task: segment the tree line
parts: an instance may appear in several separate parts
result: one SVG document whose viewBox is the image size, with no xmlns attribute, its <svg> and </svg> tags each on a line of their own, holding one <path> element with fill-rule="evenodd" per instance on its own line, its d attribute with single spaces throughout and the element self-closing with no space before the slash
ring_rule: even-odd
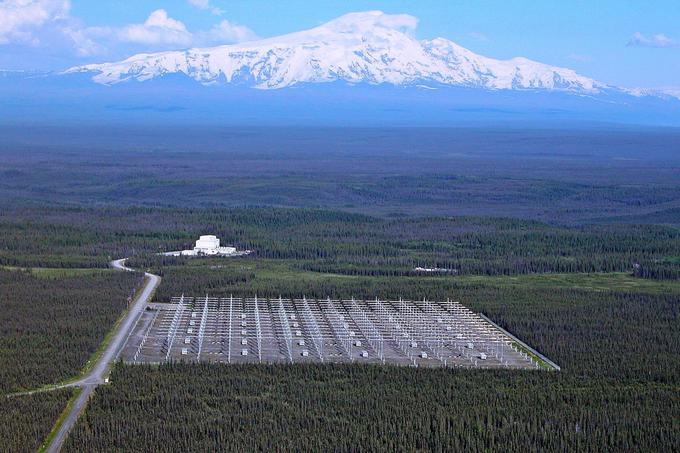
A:
<svg viewBox="0 0 680 453">
<path fill-rule="evenodd" d="M 661 267 L 652 264 L 680 255 L 680 230 L 666 226 L 644 225 L 597 225 L 569 227 L 515 219 L 470 217 L 446 218 L 379 218 L 324 210 L 258 208 L 186 210 L 131 208 L 88 209 L 84 208 L 53 208 L 36 221 L 30 212 L 9 221 L 0 219 L 0 265 L 31 267 L 105 267 L 109 259 L 132 255 L 142 267 L 159 264 L 154 254 L 163 251 L 191 248 L 199 234 L 212 233 L 220 237 L 223 243 L 254 251 L 253 257 L 282 260 L 297 260 L 307 270 L 355 275 L 415 275 L 415 267 L 448 269 L 454 274 L 504 275 L 553 272 L 632 272 L 636 263 L 646 265 L 640 275 L 649 278 L 674 278 L 677 263 Z"/>
<path fill-rule="evenodd" d="M 673 451 L 680 440 L 680 398 L 676 395 L 680 377 L 680 331 L 675 328 L 680 320 L 680 307 L 677 294 L 658 295 L 570 289 L 494 288 L 479 285 L 457 293 L 470 306 L 485 313 L 561 365 L 562 372 L 495 370 L 416 369 L 404 367 L 360 365 L 227 365 L 211 364 L 117 365 L 112 376 L 113 385 L 100 388 L 68 440 L 66 451 L 100 451 L 104 450 L 149 451 L 203 450 L 216 451 L 413 451 L 417 450 L 438 451 Z"/>
<path fill-rule="evenodd" d="M 58 382 L 76 375 L 85 365 L 126 307 L 126 300 L 142 282 L 141 274 L 111 271 L 98 274 L 60 278 L 37 277 L 28 271 L 9 271 L 0 269 L 0 342 L 0 394 Z"/>
</svg>

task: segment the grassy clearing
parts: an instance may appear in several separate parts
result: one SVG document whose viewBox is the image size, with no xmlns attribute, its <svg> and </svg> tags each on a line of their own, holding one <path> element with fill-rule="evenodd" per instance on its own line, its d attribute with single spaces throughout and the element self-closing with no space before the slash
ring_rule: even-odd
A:
<svg viewBox="0 0 680 453">
<path fill-rule="evenodd" d="M 209 294 L 215 297 L 228 297 L 232 295 L 239 297 L 257 295 L 264 297 L 352 298 L 401 297 L 408 299 L 421 299 L 425 297 L 435 300 L 460 297 L 469 302 L 472 293 L 477 293 L 484 288 L 497 293 L 532 289 L 538 291 L 570 290 L 591 294 L 614 292 L 631 294 L 670 295 L 680 295 L 680 280 L 656 280 L 639 278 L 627 273 L 588 273 L 536 274 L 505 276 L 418 276 L 352 275 L 328 273 L 302 269 L 297 261 L 248 258 L 234 259 L 192 260 L 183 265 L 179 264 L 159 267 L 153 271 L 165 277 L 154 300 L 158 302 L 168 302 L 172 296 Z"/>
<path fill-rule="evenodd" d="M 680 292 L 680 281 L 663 281 L 637 278 L 628 273 L 575 273 L 573 274 L 540 274 L 513 276 L 468 276 L 452 277 L 463 283 L 480 284 L 498 286 L 530 286 L 536 288 L 562 288 L 579 289 L 591 291 L 621 291 L 639 293 L 661 294 L 670 292 L 675 293 Z"/>
<path fill-rule="evenodd" d="M 555 369 L 538 356 L 528 349 L 521 344 L 513 341 L 512 344 L 514 348 L 524 353 L 532 358 L 532 360 L 538 364 L 538 366 L 545 370 L 549 370 L 551 371 Z"/>
<path fill-rule="evenodd" d="M 680 265 L 680 256 L 673 256 L 671 257 L 667 257 L 662 261 L 668 264 Z"/>
<path fill-rule="evenodd" d="M 286 260 L 243 259 L 239 260 L 197 260 L 189 262 L 187 269 L 203 268 L 214 272 L 237 273 L 254 273 L 253 282 L 285 283 L 291 281 L 315 283 L 324 282 L 344 282 L 364 280 L 373 280 L 398 279 L 402 281 L 424 281 L 434 283 L 454 283 L 462 285 L 479 285 L 499 287 L 531 287 L 539 289 L 561 288 L 594 291 L 622 291 L 636 293 L 661 294 L 666 293 L 680 293 L 680 281 L 641 279 L 624 272 L 604 273 L 552 273 L 506 276 L 484 276 L 472 275 L 454 276 L 378 277 L 346 275 L 308 271 L 299 269 L 295 262 Z"/>
<path fill-rule="evenodd" d="M 665 281 L 637 278 L 628 273 L 619 272 L 607 273 L 551 273 L 505 276 L 487 276 L 479 275 L 445 276 L 394 277 L 407 280 L 420 280 L 425 279 L 435 282 L 454 282 L 462 284 L 498 286 L 530 286 L 538 288 L 566 288 L 596 291 L 620 291 L 655 294 L 680 292 L 680 281 Z M 327 282 L 390 278 L 388 277 L 370 277 L 308 271 L 299 269 L 293 261 L 257 259 L 215 260 L 198 259 L 189 262 L 186 267 L 190 269 L 205 268 L 212 271 L 235 272 L 254 272 L 256 281 L 283 282 L 291 279 L 312 282 Z M 104 275 L 116 271 L 112 269 L 62 268 L 21 268 L 2 265 L 3 270 L 27 270 L 36 277 L 50 279 Z M 668 262 L 680 263 L 680 257 L 671 257 Z"/>
<path fill-rule="evenodd" d="M 1 269 L 16 271 L 28 271 L 32 275 L 39 278 L 50 279 L 56 279 L 91 276 L 101 276 L 115 271 L 112 269 L 82 268 L 44 268 L 32 267 L 28 268 L 12 266 L 0 266 Z"/>
</svg>

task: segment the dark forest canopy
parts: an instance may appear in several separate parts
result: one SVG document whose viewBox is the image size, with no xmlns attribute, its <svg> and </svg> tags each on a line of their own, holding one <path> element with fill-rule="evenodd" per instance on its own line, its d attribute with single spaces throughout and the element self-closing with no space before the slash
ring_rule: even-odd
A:
<svg viewBox="0 0 680 453">
<path fill-rule="evenodd" d="M 478 285 L 457 294 L 477 310 L 482 310 L 556 360 L 562 366 L 562 372 L 520 372 L 509 370 L 451 370 L 349 365 L 293 365 L 263 366 L 171 364 L 158 366 L 116 366 L 110 387 L 101 388 L 70 438 L 65 451 L 128 449 L 139 451 L 210 450 L 232 451 L 281 449 L 295 451 L 417 450 L 452 451 L 565 451 L 672 451 L 680 440 L 680 399 L 676 391 L 680 377 L 680 362 L 678 358 L 680 310 L 677 293 L 660 295 L 583 290 L 518 288 L 510 292 Z"/>
<path fill-rule="evenodd" d="M 110 271 L 89 275 L 52 278 L 49 273 L 39 277 L 25 271 L 0 269 L 0 339 L 0 399 L 2 394 L 54 384 L 78 375 L 125 308 L 127 298 L 139 284 L 141 276 L 135 274 Z"/>
<path fill-rule="evenodd" d="M 495 450 L 672 451 L 680 442 L 679 358 L 680 162 L 677 130 L 606 127 L 537 129 L 507 128 L 393 129 L 227 128 L 51 128 L 0 128 L 0 393 L 49 384 L 76 376 L 113 326 L 142 275 L 104 270 L 112 259 L 130 257 L 129 265 L 164 277 L 154 299 L 163 303 L 179 293 L 268 297 L 453 298 L 486 315 L 562 366 L 561 373 L 359 367 L 234 367 L 201 365 L 115 366 L 112 384 L 100 387 L 66 446 L 68 451 L 135 449 L 139 451 L 281 449 L 304 451 L 375 449 Z M 34 450 L 70 394 L 61 391 L 42 398 L 31 395 L 0 404 L 0 450 Z M 162 258 L 158 252 L 190 248 L 200 234 L 215 234 L 226 244 L 254 251 L 247 258 Z M 434 273 L 417 272 L 416 267 L 445 269 Z"/>
<path fill-rule="evenodd" d="M 131 264 L 144 268 L 186 264 L 189 260 L 155 256 L 157 252 L 190 248 L 200 234 L 215 233 L 223 242 L 255 252 L 247 259 L 258 258 L 293 261 L 294 268 L 313 272 L 365 276 L 422 276 L 415 267 L 448 269 L 447 275 L 510 275 L 540 273 L 603 272 L 628 272 L 646 278 L 677 279 L 675 257 L 680 256 L 680 230 L 673 226 L 657 225 L 615 224 L 572 226 L 555 226 L 535 221 L 504 218 L 469 217 L 382 218 L 336 211 L 268 208 L 196 209 L 191 210 L 138 208 L 41 208 L 8 209 L 0 219 L 0 265 L 26 267 L 58 267 L 73 268 L 106 267 L 109 259 L 133 256 Z"/>
<path fill-rule="evenodd" d="M 183 209 L 244 206 L 265 206 L 319 208 L 398 217 L 478 215 L 536 219 L 555 224 L 605 222 L 614 217 L 623 222 L 649 223 L 654 221 L 680 223 L 677 210 L 680 206 L 680 157 L 677 152 L 680 133 L 677 129 L 629 128 L 606 126 L 575 129 L 565 128 L 321 128 L 127 127 L 88 127 L 80 125 L 76 127 L 0 127 L 0 205 L 42 202 L 61 205 L 174 207 Z"/>
</svg>

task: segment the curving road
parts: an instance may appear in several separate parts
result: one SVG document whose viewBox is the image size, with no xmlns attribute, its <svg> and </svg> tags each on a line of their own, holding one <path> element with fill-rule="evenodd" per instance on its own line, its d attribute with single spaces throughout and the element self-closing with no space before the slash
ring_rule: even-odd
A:
<svg viewBox="0 0 680 453">
<path fill-rule="evenodd" d="M 160 282 L 160 277 L 149 273 L 145 273 L 145 281 L 143 290 L 129 308 L 127 313 L 115 332 L 104 352 L 89 372 L 83 377 L 71 383 L 63 385 L 62 387 L 81 387 L 82 391 L 70 410 L 52 441 L 45 451 L 49 453 L 59 452 L 69 432 L 86 406 L 90 396 L 97 386 L 105 383 L 112 364 L 116 359 L 126 340 Z M 126 258 L 110 261 L 110 266 L 118 270 L 131 272 L 135 270 L 125 266 Z"/>
</svg>

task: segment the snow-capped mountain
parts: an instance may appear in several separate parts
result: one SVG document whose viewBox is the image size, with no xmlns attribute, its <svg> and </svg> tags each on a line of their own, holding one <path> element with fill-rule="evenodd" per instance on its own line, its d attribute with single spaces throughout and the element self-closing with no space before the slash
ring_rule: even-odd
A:
<svg viewBox="0 0 680 453">
<path fill-rule="evenodd" d="M 316 28 L 272 38 L 231 45 L 135 55 L 123 61 L 80 66 L 69 69 L 66 73 L 93 73 L 94 82 L 110 85 L 132 80 L 144 81 L 175 73 L 183 74 L 203 84 L 238 83 L 262 89 L 277 89 L 305 83 L 336 82 L 401 85 L 434 84 L 491 89 L 544 90 L 582 93 L 597 93 L 610 87 L 591 79 L 580 75 L 572 70 L 548 65 L 522 58 L 498 60 L 478 55 L 446 39 L 418 40 L 413 37 L 416 19 L 406 15 L 390 15 L 377 11 L 344 15 Z"/>
<path fill-rule="evenodd" d="M 641 88 L 625 89 L 624 91 L 629 94 L 636 97 L 650 96 L 662 98 L 669 98 L 680 99 L 680 88 L 661 88 L 657 89 Z"/>
<path fill-rule="evenodd" d="M 0 73 L 0 117 L 51 120 L 94 121 L 143 124 L 268 125 L 447 126 L 471 123 L 516 124 L 540 123 L 563 126 L 572 122 L 614 123 L 680 126 L 680 101 L 677 92 L 619 88 L 601 83 L 572 71 L 521 58 L 498 60 L 478 55 L 446 39 L 419 40 L 415 38 L 416 18 L 406 15 L 391 15 L 376 11 L 349 14 L 312 29 L 277 37 L 231 45 L 135 55 L 123 61 L 74 67 L 61 73 Z"/>
</svg>

